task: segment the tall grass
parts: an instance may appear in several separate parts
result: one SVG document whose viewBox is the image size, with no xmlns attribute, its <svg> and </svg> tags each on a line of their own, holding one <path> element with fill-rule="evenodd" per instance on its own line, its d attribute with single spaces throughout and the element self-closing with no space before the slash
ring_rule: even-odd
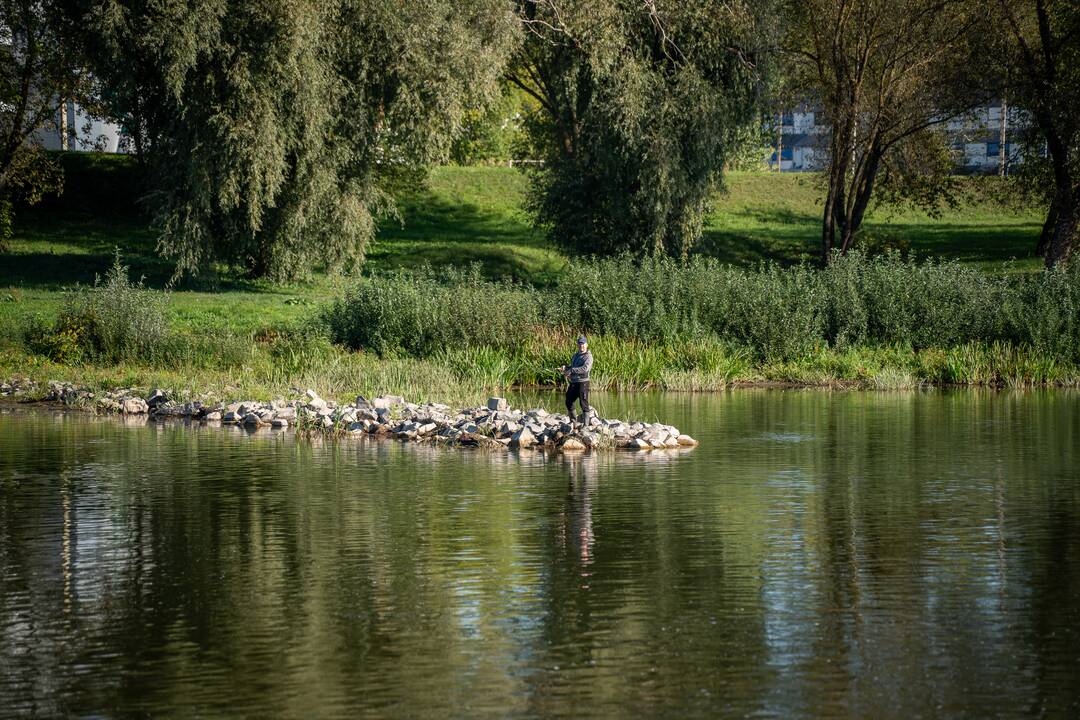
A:
<svg viewBox="0 0 1080 720">
<path fill-rule="evenodd" d="M 968 343 L 1007 342 L 1072 362 L 1080 361 L 1080 266 L 1028 276 L 992 276 L 952 262 L 911 263 L 893 253 L 871 258 L 854 252 L 819 270 L 803 266 L 785 269 L 769 264 L 747 271 L 700 258 L 684 264 L 665 259 L 634 260 L 624 257 L 572 264 L 556 288 L 542 290 L 482 281 L 478 272 L 381 276 L 362 280 L 325 314 L 334 341 L 355 349 L 425 358 L 445 347 L 519 348 L 538 332 L 589 332 L 653 345 L 713 341 L 736 347 L 757 361 L 791 361 L 821 347 L 840 349 L 865 345 L 902 345 L 916 349 L 957 347 Z M 646 351 L 629 349 L 642 369 L 631 374 L 648 382 Z"/>
</svg>

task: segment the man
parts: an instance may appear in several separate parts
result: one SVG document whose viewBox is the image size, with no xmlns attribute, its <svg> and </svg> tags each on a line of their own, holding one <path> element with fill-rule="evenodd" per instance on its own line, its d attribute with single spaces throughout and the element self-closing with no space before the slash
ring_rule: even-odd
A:
<svg viewBox="0 0 1080 720">
<path fill-rule="evenodd" d="M 574 401 L 580 401 L 581 411 L 580 422 L 586 425 L 589 419 L 590 407 L 588 402 L 590 373 L 593 363 L 593 358 L 588 349 L 587 337 L 580 335 L 577 339 L 578 350 L 573 356 L 569 366 L 562 366 L 560 369 L 568 379 L 569 383 L 566 395 L 566 404 L 568 413 L 572 422 L 574 417 Z"/>
</svg>

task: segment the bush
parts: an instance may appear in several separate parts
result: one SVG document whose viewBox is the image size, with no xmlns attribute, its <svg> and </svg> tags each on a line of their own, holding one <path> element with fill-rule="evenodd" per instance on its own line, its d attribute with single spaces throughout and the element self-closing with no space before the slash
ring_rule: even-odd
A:
<svg viewBox="0 0 1080 720">
<path fill-rule="evenodd" d="M 508 283 L 485 282 L 477 265 L 466 271 L 450 269 L 437 274 L 428 269 L 412 273 L 400 272 L 362 279 L 322 315 L 333 341 L 353 349 L 367 349 L 384 356 L 404 353 L 418 357 L 427 356 L 447 347 L 515 347 L 528 339 L 538 322 L 538 292 Z"/>
<path fill-rule="evenodd" d="M 114 362 L 154 357 L 161 352 L 168 328 L 166 313 L 168 294 L 143 288 L 142 282 L 134 283 L 128 280 L 128 271 L 118 256 L 103 280 L 97 279 L 93 287 L 78 287 L 70 294 L 60 315 L 51 327 L 38 325 L 30 329 L 27 340 L 31 348 L 59 362 L 75 363 L 91 360 Z"/>
<path fill-rule="evenodd" d="M 401 274 L 362 281 L 326 314 L 335 342 L 379 352 L 429 356 L 445 347 L 517 347 L 540 325 L 568 333 L 577 331 L 661 345 L 717 340 L 746 350 L 754 359 L 795 360 L 816 347 L 897 346 L 908 348 L 953 348 L 972 343 L 1007 343 L 1071 361 L 1080 360 L 1080 266 L 1027 277 L 997 277 L 950 262 L 916 263 L 903 259 L 897 251 L 871 257 L 856 252 L 837 258 L 826 268 L 762 266 L 748 271 L 697 258 L 683 264 L 667 258 L 636 260 L 627 256 L 573 263 L 555 288 L 542 291 L 482 282 L 478 272 Z"/>
</svg>

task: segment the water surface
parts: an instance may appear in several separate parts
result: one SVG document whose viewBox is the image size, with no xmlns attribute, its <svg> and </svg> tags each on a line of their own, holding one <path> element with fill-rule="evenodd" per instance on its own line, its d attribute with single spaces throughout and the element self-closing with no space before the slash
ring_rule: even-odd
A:
<svg viewBox="0 0 1080 720">
<path fill-rule="evenodd" d="M 307 442 L 286 434 L 96 418 L 75 414 L 0 409 L 0 717 L 284 716 L 289 717 L 500 717 L 595 716 L 1078 717 L 1080 711 L 1080 395 L 1064 392 L 837 393 L 769 390 L 709 395 L 595 395 L 603 414 L 670 422 L 703 441 L 693 452 L 560 456 L 441 449 L 388 442 Z"/>
</svg>

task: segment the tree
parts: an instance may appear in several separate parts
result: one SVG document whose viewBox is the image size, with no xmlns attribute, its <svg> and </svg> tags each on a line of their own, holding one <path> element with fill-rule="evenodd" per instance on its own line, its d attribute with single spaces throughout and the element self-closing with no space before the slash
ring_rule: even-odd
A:
<svg viewBox="0 0 1080 720">
<path fill-rule="evenodd" d="M 177 274 L 194 273 L 217 261 L 241 268 L 251 276 L 284 279 L 305 275 L 315 264 L 333 270 L 359 267 L 380 215 L 394 212 L 391 188 L 401 178 L 417 176 L 428 162 L 444 157 L 465 111 L 477 97 L 493 94 L 512 26 L 499 0 L 400 2 L 396 0 L 266 0 L 257 4 L 230 0 L 84 0 L 76 12 L 90 30 L 98 73 L 126 124 L 139 129 L 154 177 L 151 196 L 161 231 L 159 250 L 177 262 Z"/>
<path fill-rule="evenodd" d="M 511 60 L 506 77 L 537 101 L 539 110 L 526 118 L 526 127 L 545 164 L 531 170 L 533 191 L 530 209 L 554 242 L 573 254 L 621 253 L 686 255 L 700 235 L 707 198 L 717 181 L 740 129 L 755 120 L 755 90 L 762 70 L 756 44 L 759 20 L 746 1 L 733 0 L 720 4 L 698 0 L 594 3 L 588 0 L 517 0 L 521 42 Z"/>
<path fill-rule="evenodd" d="M 1009 88 L 1013 104 L 1024 110 L 1024 115 L 1036 131 L 1045 151 L 1051 198 L 1039 248 L 1048 268 L 1068 261 L 1076 245 L 1080 218 L 1080 60 L 1080 6 L 1073 0 L 997 0 L 1005 29 L 999 36 L 1005 39 L 990 57 L 998 60 L 1003 73 L 1008 70 Z"/>
<path fill-rule="evenodd" d="M 845 254 L 854 244 L 877 185 L 884 181 L 891 191 L 890 196 L 932 206 L 947 189 L 949 167 L 938 127 L 971 106 L 974 101 L 958 78 L 970 53 L 966 39 L 978 16 L 969 3 L 953 0 L 790 0 L 788 7 L 790 23 L 785 49 L 793 84 L 821 102 L 830 131 L 827 142 L 826 197 L 824 202 L 821 251 L 823 262 L 828 262 L 835 248 Z"/>
<path fill-rule="evenodd" d="M 58 186 L 61 173 L 58 164 L 47 156 L 40 144 L 40 133 L 56 131 L 61 103 L 80 94 L 85 82 L 77 61 L 77 46 L 58 20 L 55 3 L 44 0 L 1 0 L 0 5 L 0 251 L 5 246 L 11 232 L 13 201 L 18 194 L 30 202 L 36 201 L 42 193 Z"/>
</svg>

